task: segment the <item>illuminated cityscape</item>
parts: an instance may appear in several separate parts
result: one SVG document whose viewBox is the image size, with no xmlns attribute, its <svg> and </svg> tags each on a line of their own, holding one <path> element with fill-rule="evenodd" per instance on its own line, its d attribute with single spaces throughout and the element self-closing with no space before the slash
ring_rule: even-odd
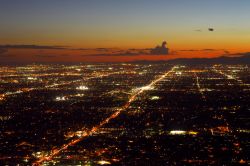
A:
<svg viewBox="0 0 250 166">
<path fill-rule="evenodd" d="M 101 63 L 70 65 L 44 65 L 40 64 L 13 66 L 0 66 L 0 120 L 1 124 L 0 141 L 0 165 L 227 165 L 250 164 L 250 120 L 249 116 L 250 106 L 250 71 L 248 65 L 179 65 L 168 63 Z"/>
</svg>

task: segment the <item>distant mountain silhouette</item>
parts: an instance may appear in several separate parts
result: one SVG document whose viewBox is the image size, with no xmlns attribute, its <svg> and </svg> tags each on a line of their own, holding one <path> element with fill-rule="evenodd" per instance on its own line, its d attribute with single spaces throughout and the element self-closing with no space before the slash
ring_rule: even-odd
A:
<svg viewBox="0 0 250 166">
<path fill-rule="evenodd" d="M 235 57 L 223 56 L 215 58 L 182 58 L 170 60 L 167 61 L 171 63 L 186 64 L 219 64 L 250 64 L 250 53 L 245 53 L 245 54 Z"/>
<path fill-rule="evenodd" d="M 181 58 L 169 60 L 153 61 L 141 60 L 143 61 L 137 61 L 134 63 L 140 63 L 144 64 L 153 63 L 164 63 L 181 64 L 191 65 L 208 64 L 250 64 L 250 52 L 248 53 L 240 54 L 233 56 L 224 56 L 213 58 Z"/>
</svg>

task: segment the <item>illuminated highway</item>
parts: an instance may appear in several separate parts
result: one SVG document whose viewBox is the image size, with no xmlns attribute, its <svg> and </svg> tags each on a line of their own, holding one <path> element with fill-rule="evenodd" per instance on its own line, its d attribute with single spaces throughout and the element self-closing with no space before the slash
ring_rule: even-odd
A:
<svg viewBox="0 0 250 166">
<path fill-rule="evenodd" d="M 206 100 L 206 96 L 205 96 L 203 91 L 200 85 L 199 78 L 196 73 L 194 74 L 196 78 L 196 83 L 198 90 L 202 96 L 203 99 Z"/>
</svg>

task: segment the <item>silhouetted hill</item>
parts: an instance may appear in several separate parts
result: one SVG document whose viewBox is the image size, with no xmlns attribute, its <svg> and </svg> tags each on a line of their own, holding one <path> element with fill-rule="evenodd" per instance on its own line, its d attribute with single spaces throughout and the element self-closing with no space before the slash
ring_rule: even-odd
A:
<svg viewBox="0 0 250 166">
<path fill-rule="evenodd" d="M 248 53 L 247 53 L 233 57 L 225 56 L 223 56 L 215 58 L 181 58 L 169 60 L 161 61 L 136 61 L 136 63 L 146 64 L 151 63 L 165 63 L 182 64 L 191 65 L 208 64 L 250 64 L 250 52 Z"/>
<path fill-rule="evenodd" d="M 172 63 L 185 64 L 218 64 L 250 64 L 250 53 L 248 53 L 238 57 L 228 57 L 224 56 L 216 58 L 184 58 L 169 60 L 168 62 Z"/>
</svg>

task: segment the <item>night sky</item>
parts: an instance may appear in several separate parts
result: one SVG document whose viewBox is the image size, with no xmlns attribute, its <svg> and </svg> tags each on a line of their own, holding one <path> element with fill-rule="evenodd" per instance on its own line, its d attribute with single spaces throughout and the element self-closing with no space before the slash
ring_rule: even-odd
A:
<svg viewBox="0 0 250 166">
<path fill-rule="evenodd" d="M 112 0 L 27 0 L 23 1 L 19 0 L 0 0 L 0 18 L 1 22 L 0 35 L 0 61 L 5 62 L 85 62 L 93 61 L 96 62 L 119 61 L 148 60 L 163 60 L 183 57 L 188 58 L 199 57 L 203 57 L 207 58 L 225 55 L 231 56 L 244 53 L 249 51 L 250 37 L 250 0 L 211 0 L 209 1 L 201 0 Z M 154 50 L 156 46 L 162 47 L 162 41 L 166 41 L 169 49 L 168 53 L 156 55 Z"/>
</svg>

